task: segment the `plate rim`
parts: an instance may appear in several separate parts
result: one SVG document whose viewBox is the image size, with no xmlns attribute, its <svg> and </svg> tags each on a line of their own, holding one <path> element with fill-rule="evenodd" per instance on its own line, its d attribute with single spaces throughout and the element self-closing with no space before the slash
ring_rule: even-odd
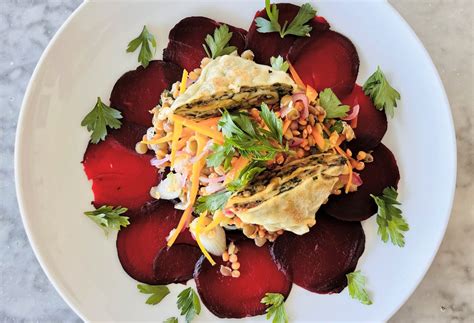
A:
<svg viewBox="0 0 474 323">
<path fill-rule="evenodd" d="M 23 193 L 22 180 L 24 176 L 23 172 L 20 167 L 22 156 L 23 136 L 24 128 L 23 124 L 28 112 L 31 108 L 29 101 L 40 70 L 49 53 L 56 43 L 59 37 L 67 27 L 83 10 L 93 0 L 84 0 L 71 14 L 64 22 L 52 38 L 41 55 L 31 76 L 23 98 L 19 114 L 17 126 L 15 134 L 14 167 L 15 191 L 22 222 L 30 245 L 42 269 L 49 281 L 66 304 L 84 321 L 90 321 L 81 311 L 76 303 L 68 293 L 62 283 L 50 270 L 37 246 L 37 242 L 24 207 L 26 201 Z M 452 169 L 449 171 L 452 175 L 451 186 L 447 203 L 447 210 L 448 214 L 444 219 L 442 234 L 439 235 L 432 253 L 429 258 L 429 261 L 415 284 L 412 285 L 408 292 L 386 317 L 383 318 L 383 322 L 389 320 L 408 300 L 422 281 L 431 267 L 436 256 L 444 239 L 449 222 L 452 215 L 452 211 L 456 189 L 457 175 L 457 144 L 451 106 L 443 83 L 437 69 L 423 43 L 415 32 L 399 12 L 386 0 L 379 0 L 378 2 L 386 6 L 394 14 L 415 40 L 421 47 L 424 58 L 428 64 L 431 71 L 435 77 L 434 80 L 442 91 L 441 95 L 443 99 L 442 106 L 447 109 L 449 133 L 451 144 L 451 149 L 450 153 L 453 159 Z"/>
</svg>

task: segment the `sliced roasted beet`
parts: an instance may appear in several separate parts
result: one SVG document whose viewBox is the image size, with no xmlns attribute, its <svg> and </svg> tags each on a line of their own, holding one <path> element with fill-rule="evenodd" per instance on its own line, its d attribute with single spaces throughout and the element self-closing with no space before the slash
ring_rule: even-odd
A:
<svg viewBox="0 0 474 323">
<path fill-rule="evenodd" d="M 269 20 L 265 8 L 256 13 L 248 32 L 246 40 L 246 47 L 252 50 L 255 56 L 254 61 L 261 64 L 269 65 L 271 57 L 280 55 L 285 58 L 292 45 L 299 37 L 291 35 L 286 35 L 283 39 L 278 32 L 268 33 L 261 33 L 257 31 L 257 27 L 255 21 L 256 18 L 260 17 Z M 286 20 L 289 24 L 298 13 L 300 6 L 288 3 L 278 3 L 277 6 L 279 10 L 279 22 L 282 27 Z M 316 17 L 311 23 L 313 30 L 310 32 L 312 33 L 329 29 L 329 25 L 325 19 L 321 17 Z"/>
<path fill-rule="evenodd" d="M 92 188 L 94 195 L 94 204 L 98 207 L 102 205 L 122 206 L 130 209 L 130 216 L 137 211 L 147 202 L 153 200 L 149 193 L 151 188 L 159 183 L 160 177 L 157 168 L 153 167 L 150 163 L 152 156 L 148 155 L 141 155 L 132 150 L 127 148 L 122 145 L 113 137 L 109 136 L 106 140 L 97 144 L 89 144 L 89 145 L 84 155 L 83 166 L 88 179 L 92 180 Z"/>
<path fill-rule="evenodd" d="M 135 151 L 135 147 L 136 143 L 142 140 L 143 135 L 145 135 L 148 128 L 147 126 L 136 124 L 132 122 L 127 122 L 125 119 L 122 123 L 122 126 L 118 129 L 114 129 L 109 131 L 108 136 L 115 138 L 120 144 L 129 149 Z"/>
<path fill-rule="evenodd" d="M 213 266 L 203 257 L 197 262 L 194 276 L 198 292 L 203 302 L 210 311 L 217 316 L 223 318 L 239 318 L 258 315 L 264 313 L 266 308 L 260 301 L 268 292 L 279 293 L 287 297 L 291 289 L 291 283 L 279 269 L 272 259 L 268 245 L 261 247 L 257 247 L 253 241 L 247 240 L 235 243 L 239 250 L 237 255 L 240 266 L 240 277 L 236 278 L 228 276 L 223 276 L 220 272 L 220 267 L 224 262 L 220 259 L 216 259 L 217 264 Z"/>
<path fill-rule="evenodd" d="M 119 259 L 125 271 L 133 278 L 141 282 L 149 284 L 158 284 L 160 278 L 156 275 L 153 267 L 155 258 L 160 251 L 166 247 L 166 238 L 171 230 L 177 226 L 182 213 L 183 212 L 176 209 L 172 203 L 162 201 L 156 211 L 150 213 L 142 214 L 131 219 L 131 224 L 119 231 L 116 244 Z M 194 242 L 188 230 L 186 230 L 179 235 L 176 243 L 193 244 Z M 166 272 L 166 279 L 178 279 L 182 278 L 182 271 L 176 269 L 177 276 L 172 277 L 170 272 Z M 171 254 L 170 258 L 177 259 L 182 263 L 180 259 L 183 255 L 181 250 L 176 255 Z M 190 252 L 189 255 L 194 257 L 194 252 Z"/>
<path fill-rule="evenodd" d="M 335 219 L 319 211 L 316 217 L 316 225 L 306 234 L 299 236 L 288 232 L 278 238 L 272 246 L 272 256 L 286 274 L 298 285 L 310 291 L 323 294 L 330 293 L 340 293 L 347 285 L 346 274 L 352 272 L 356 267 L 357 263 L 365 248 L 365 236 L 360 222 L 346 222 Z"/>
<path fill-rule="evenodd" d="M 130 71 L 121 76 L 115 84 L 111 94 L 111 105 L 122 112 L 126 121 L 135 123 L 149 127 L 152 123 L 152 115 L 148 112 L 159 103 L 160 96 L 163 90 L 170 88 L 172 84 L 181 78 L 182 72 L 180 67 L 172 63 L 160 61 L 151 61 L 146 69 L 140 66 L 135 70 Z"/>
<path fill-rule="evenodd" d="M 212 35 L 215 29 L 223 24 L 214 20 L 204 17 L 194 16 L 185 18 L 178 22 L 169 33 L 169 42 L 168 46 L 163 53 L 163 60 L 175 63 L 189 71 L 200 66 L 200 62 L 206 55 L 203 45 L 205 42 L 205 38 L 208 34 Z M 238 52 L 241 53 L 245 46 L 245 38 L 246 32 L 242 29 L 228 25 L 233 35 L 229 43 L 238 48 Z"/>
<path fill-rule="evenodd" d="M 378 196 L 382 195 L 383 189 L 389 186 L 396 188 L 400 178 L 398 167 L 394 156 L 390 150 L 381 143 L 373 150 L 372 154 L 374 161 L 370 163 L 366 163 L 365 169 L 360 174 L 363 184 L 359 186 L 356 192 L 338 195 L 331 195 L 327 204 L 322 207 L 329 215 L 342 220 L 351 221 L 361 221 L 370 217 L 376 213 L 377 209 L 376 203 L 370 195 L 371 194 Z"/>
<path fill-rule="evenodd" d="M 387 118 L 385 112 L 377 110 L 373 104 L 371 98 L 367 96 L 359 85 L 355 85 L 353 91 L 347 96 L 341 99 L 342 103 L 349 105 L 351 107 L 358 104 L 360 106 L 359 113 L 357 120 L 357 126 L 354 130 L 356 137 L 354 140 L 349 143 L 349 148 L 356 150 L 368 150 L 377 146 L 381 141 L 387 130 Z"/>
<path fill-rule="evenodd" d="M 348 94 L 352 91 L 358 73 L 359 65 L 359 59 L 356 48 L 348 38 L 334 31 L 329 30 L 324 32 L 314 33 L 308 38 L 301 38 L 296 41 L 291 48 L 288 54 L 288 58 L 301 78 L 304 83 L 310 85 L 318 91 L 320 91 L 326 88 L 331 88 L 338 97 L 342 97 Z"/>
<path fill-rule="evenodd" d="M 197 247 L 184 244 L 175 244 L 170 248 L 162 248 L 155 257 L 153 264 L 153 268 L 155 276 L 155 284 L 159 284 L 182 283 L 192 279 L 196 262 L 198 261 L 202 254 L 201 250 Z"/>
</svg>

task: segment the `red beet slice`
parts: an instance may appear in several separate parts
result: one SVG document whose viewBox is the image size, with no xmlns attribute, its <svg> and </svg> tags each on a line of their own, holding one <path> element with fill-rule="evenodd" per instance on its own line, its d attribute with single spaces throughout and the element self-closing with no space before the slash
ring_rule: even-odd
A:
<svg viewBox="0 0 474 323">
<path fill-rule="evenodd" d="M 304 83 L 310 85 L 318 91 L 320 91 L 326 88 L 331 88 L 338 97 L 342 97 L 348 94 L 352 91 L 358 73 L 359 65 L 359 58 L 355 47 L 351 41 L 346 37 L 334 31 L 329 30 L 321 33 L 314 33 L 308 38 L 301 38 L 296 41 L 291 48 L 288 54 L 288 58 L 301 78 Z"/>
<path fill-rule="evenodd" d="M 356 138 L 349 143 L 349 148 L 356 150 L 368 150 L 377 146 L 381 141 L 387 130 L 387 118 L 385 112 L 376 109 L 370 97 L 366 96 L 361 87 L 356 84 L 352 92 L 347 96 L 341 99 L 342 103 L 351 106 L 359 104 L 360 108 L 357 122 L 357 126 L 354 130 Z"/>
<path fill-rule="evenodd" d="M 258 315 L 265 312 L 266 306 L 260 303 L 265 294 L 269 292 L 280 293 L 287 297 L 291 289 L 291 283 L 278 268 L 272 259 L 269 249 L 268 244 L 258 248 L 253 241 L 247 240 L 236 243 L 237 247 L 239 248 L 238 259 L 241 265 L 239 270 L 241 275 L 237 278 L 223 276 L 220 272 L 220 267 L 223 263 L 222 259 L 215 259 L 217 263 L 214 267 L 203 257 L 197 262 L 194 276 L 198 292 L 202 301 L 211 312 L 217 316 L 223 318 L 239 318 Z"/>
<path fill-rule="evenodd" d="M 354 271 L 358 261 L 365 248 L 365 236 L 360 222 L 347 222 L 338 220 L 319 212 L 316 218 L 316 225 L 307 233 L 300 236 L 287 232 L 276 240 L 272 247 L 272 256 L 294 283 L 310 291 L 323 294 L 330 293 L 340 293 L 347 285 L 346 274 Z"/>
<path fill-rule="evenodd" d="M 257 27 L 254 19 L 260 17 L 267 19 L 268 18 L 265 8 L 256 13 L 248 32 L 246 40 L 246 47 L 252 50 L 255 56 L 254 61 L 261 64 L 269 65 L 271 57 L 280 55 L 285 58 L 292 45 L 299 37 L 291 35 L 287 35 L 283 39 L 278 32 L 270 33 L 261 33 L 257 31 Z M 277 6 L 279 10 L 279 22 L 282 27 L 286 20 L 289 24 L 298 13 L 300 6 L 288 3 L 278 3 Z M 321 17 L 315 17 L 315 19 L 310 22 L 313 28 L 312 33 L 329 29 L 329 25 L 325 19 Z"/>
<path fill-rule="evenodd" d="M 170 248 L 163 248 L 159 251 L 154 260 L 153 267 L 155 278 L 155 284 L 159 284 L 182 283 L 192 279 L 196 262 L 198 261 L 202 254 L 201 250 L 197 247 L 184 244 L 175 244 Z"/>
<path fill-rule="evenodd" d="M 120 144 L 129 149 L 135 151 L 135 147 L 136 143 L 142 140 L 143 135 L 145 135 L 147 131 L 148 127 L 146 126 L 137 124 L 123 120 L 122 125 L 119 129 L 115 129 L 109 130 L 108 136 L 112 137 L 117 140 Z"/>
<path fill-rule="evenodd" d="M 365 169 L 360 174 L 363 184 L 359 186 L 357 191 L 348 194 L 332 195 L 329 199 L 328 203 L 322 207 L 329 215 L 342 220 L 351 221 L 361 221 L 370 217 L 376 213 L 377 209 L 376 203 L 370 195 L 371 194 L 378 196 L 382 195 L 383 189 L 389 186 L 396 188 L 400 178 L 398 167 L 394 156 L 390 150 L 382 144 L 379 144 L 372 153 L 374 160 L 372 163 L 366 163 Z"/>
<path fill-rule="evenodd" d="M 160 61 L 151 61 L 146 69 L 140 66 L 135 70 L 130 71 L 121 76 L 115 84 L 111 94 L 110 102 L 112 106 L 123 112 L 125 121 L 133 122 L 141 125 L 148 126 L 152 126 L 152 115 L 148 112 L 159 103 L 160 96 L 163 90 L 171 88 L 172 84 L 181 78 L 182 70 L 176 65 L 172 63 Z"/>
<path fill-rule="evenodd" d="M 194 16 L 185 18 L 178 22 L 169 33 L 169 43 L 167 47 L 163 52 L 163 59 L 176 64 L 189 71 L 200 66 L 200 62 L 206 55 L 203 45 L 205 42 L 205 38 L 208 34 L 212 35 L 215 29 L 223 24 L 214 20 L 204 17 Z M 238 48 L 238 52 L 241 53 L 245 47 L 245 30 L 228 25 L 233 35 L 229 43 Z"/>
<path fill-rule="evenodd" d="M 137 211 L 147 202 L 153 200 L 149 192 L 151 187 L 159 184 L 160 176 L 157 168 L 153 167 L 150 163 L 152 156 L 148 155 L 141 155 L 132 150 L 121 145 L 114 137 L 110 136 L 106 140 L 96 144 L 89 144 L 89 145 L 84 155 L 83 166 L 88 179 L 92 180 L 92 188 L 94 195 L 94 204 L 98 207 L 102 205 L 121 206 L 129 208 L 131 216 Z"/>
<path fill-rule="evenodd" d="M 154 262 L 156 256 L 166 245 L 166 238 L 171 230 L 177 226 L 182 213 L 182 211 L 175 209 L 172 203 L 163 201 L 154 212 L 139 215 L 130 220 L 131 224 L 125 228 L 121 229 L 118 234 L 116 243 L 118 256 L 124 270 L 133 278 L 141 282 L 149 284 L 158 284 L 160 278 L 155 275 Z M 179 235 L 176 243 L 194 244 L 194 242 L 188 230 L 186 230 Z M 170 257 L 181 263 L 185 263 L 187 260 L 179 260 L 183 257 L 188 257 L 180 250 L 174 256 L 172 251 Z M 178 269 L 174 278 L 170 272 L 167 272 L 166 279 L 178 279 L 182 278 L 182 272 Z"/>
</svg>

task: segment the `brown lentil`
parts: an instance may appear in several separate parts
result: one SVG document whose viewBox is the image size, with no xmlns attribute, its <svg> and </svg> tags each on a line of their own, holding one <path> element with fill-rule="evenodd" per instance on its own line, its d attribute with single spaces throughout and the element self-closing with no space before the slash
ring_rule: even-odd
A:
<svg viewBox="0 0 474 323">
<path fill-rule="evenodd" d="M 233 270 L 231 274 L 231 275 L 233 278 L 237 278 L 240 277 L 240 272 L 237 270 Z"/>
<path fill-rule="evenodd" d="M 364 169 L 365 167 L 365 163 L 363 162 L 358 162 L 355 168 L 360 171 Z"/>
<path fill-rule="evenodd" d="M 285 132 L 284 136 L 286 140 L 291 140 L 293 137 L 292 131 L 289 129 Z"/>
<path fill-rule="evenodd" d="M 222 260 L 225 262 L 229 261 L 229 253 L 227 251 L 223 251 L 225 252 L 222 254 Z"/>
<path fill-rule="evenodd" d="M 292 130 L 296 130 L 300 127 L 299 126 L 297 121 L 292 121 L 292 123 L 291 123 L 289 128 Z"/>
<path fill-rule="evenodd" d="M 352 157 L 352 151 L 350 149 L 346 149 L 346 154 L 348 157 Z"/>
<path fill-rule="evenodd" d="M 307 124 L 307 120 L 303 119 L 301 119 L 297 122 L 301 125 L 306 126 Z"/>
<path fill-rule="evenodd" d="M 237 262 L 238 258 L 239 257 L 235 254 L 231 254 L 229 257 L 229 261 L 232 263 L 233 263 Z"/>
<path fill-rule="evenodd" d="M 232 263 L 231 266 L 232 269 L 236 270 L 240 268 L 240 263 L 238 262 L 234 262 L 236 263 Z"/>
<path fill-rule="evenodd" d="M 301 133 L 297 130 L 293 130 L 292 132 L 294 136 L 299 136 Z"/>
<path fill-rule="evenodd" d="M 357 160 L 364 160 L 367 156 L 367 154 L 363 151 L 359 151 L 357 155 Z"/>
<path fill-rule="evenodd" d="M 304 150 L 302 148 L 298 148 L 296 153 L 298 158 L 303 158 L 305 153 L 304 154 Z"/>
</svg>

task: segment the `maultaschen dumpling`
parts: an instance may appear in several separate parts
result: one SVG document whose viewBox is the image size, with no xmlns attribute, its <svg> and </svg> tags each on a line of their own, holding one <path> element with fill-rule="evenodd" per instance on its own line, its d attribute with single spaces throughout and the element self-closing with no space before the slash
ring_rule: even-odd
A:
<svg viewBox="0 0 474 323">
<path fill-rule="evenodd" d="M 306 233 L 315 223 L 315 213 L 327 199 L 333 190 L 346 166 L 346 159 L 340 155 L 327 153 L 312 155 L 289 163 L 272 170 L 266 170 L 257 176 L 243 189 L 233 194 L 227 204 L 226 209 L 232 212 L 240 218 L 243 223 L 260 225 L 270 232 L 275 232 L 281 229 L 286 231 L 290 231 L 300 235 Z"/>
<path fill-rule="evenodd" d="M 277 103 L 281 97 L 290 93 L 298 87 L 286 72 L 275 70 L 266 65 L 261 65 L 249 60 L 233 55 L 224 55 L 212 60 L 204 67 L 198 80 L 187 88 L 173 103 L 167 112 L 197 120 L 222 115 L 219 111 L 223 109 L 246 108 L 259 105 L 263 102 L 270 104 Z"/>
</svg>

